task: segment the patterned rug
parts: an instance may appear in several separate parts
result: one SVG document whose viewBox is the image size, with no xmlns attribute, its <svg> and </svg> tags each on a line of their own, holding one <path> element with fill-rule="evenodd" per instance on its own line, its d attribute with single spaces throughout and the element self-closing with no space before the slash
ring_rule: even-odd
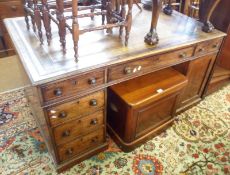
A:
<svg viewBox="0 0 230 175">
<path fill-rule="evenodd" d="M 230 84 L 216 93 L 209 96 L 196 106 L 178 116 L 174 125 L 162 134 L 154 138 L 132 152 L 128 153 L 122 152 L 110 139 L 110 145 L 108 150 L 93 157 L 75 166 L 68 171 L 62 174 L 65 175 L 130 175 L 190 175 L 188 174 L 197 175 L 219 175 L 230 174 Z M 57 174 L 55 170 L 42 138 L 36 126 L 29 106 L 24 96 L 24 91 L 22 90 L 0 95 L 0 175 L 40 175 L 53 175 Z"/>
</svg>

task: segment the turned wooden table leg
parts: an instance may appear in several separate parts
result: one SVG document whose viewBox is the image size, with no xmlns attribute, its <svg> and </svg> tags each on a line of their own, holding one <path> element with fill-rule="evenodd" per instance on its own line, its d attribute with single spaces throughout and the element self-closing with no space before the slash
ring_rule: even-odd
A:
<svg viewBox="0 0 230 175">
<path fill-rule="evenodd" d="M 50 20 L 48 7 L 47 0 L 42 0 L 42 13 L 43 19 L 42 17 L 44 25 L 46 31 L 46 35 L 48 44 L 49 46 L 51 41 L 52 36 L 51 31 L 51 27 L 50 23 L 51 25 L 51 20 Z"/>
<path fill-rule="evenodd" d="M 42 26 L 41 19 L 42 21 L 40 11 L 37 4 L 38 3 L 37 0 L 33 0 L 34 6 L 34 17 L 35 23 L 37 27 L 38 31 L 39 39 L 42 45 L 43 43 L 42 28 L 41 30 Z"/>
<path fill-rule="evenodd" d="M 152 45 L 157 44 L 159 40 L 156 30 L 157 25 L 159 17 L 159 15 L 161 7 L 161 0 L 152 0 L 153 5 L 152 10 L 152 17 L 150 30 L 145 37 L 144 40 L 147 44 Z"/>
<path fill-rule="evenodd" d="M 62 45 L 63 53 L 66 53 L 66 20 L 64 16 L 64 5 L 63 0 L 56 0 L 57 12 L 57 19 L 59 23 L 58 24 L 59 30 L 59 34 L 61 45 Z"/>
<path fill-rule="evenodd" d="M 168 1 L 167 5 L 163 8 L 163 12 L 167 15 L 172 15 L 173 9 L 171 3 L 172 3 L 171 0 L 168 0 Z"/>
<path fill-rule="evenodd" d="M 74 49 L 75 55 L 74 53 L 75 61 L 78 61 L 78 49 L 79 33 L 79 25 L 77 16 L 78 14 L 78 0 L 72 0 L 72 13 L 73 17 L 72 26 L 72 33 L 73 39 Z"/>
<path fill-rule="evenodd" d="M 125 30 L 126 28 L 125 42 L 125 46 L 129 45 L 128 44 L 128 41 L 131 28 L 132 22 L 132 12 L 133 0 L 128 0 L 128 11 L 126 19 L 126 25 Z"/>
<path fill-rule="evenodd" d="M 210 18 L 214 10 L 220 1 L 221 0 L 200 0 L 199 14 L 199 18 L 200 20 L 203 24 L 202 30 L 205 32 L 212 32 L 214 28 L 215 27 L 211 24 L 210 19 Z"/>
</svg>

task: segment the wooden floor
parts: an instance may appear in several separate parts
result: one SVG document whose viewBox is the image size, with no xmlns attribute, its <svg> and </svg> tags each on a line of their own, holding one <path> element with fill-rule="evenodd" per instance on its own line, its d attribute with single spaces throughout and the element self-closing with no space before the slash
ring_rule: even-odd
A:
<svg viewBox="0 0 230 175">
<path fill-rule="evenodd" d="M 0 93 L 7 91 L 10 91 L 14 89 L 18 89 L 29 85 L 29 80 L 19 60 L 18 56 L 14 55 L 15 56 L 5 57 L 0 59 Z"/>
</svg>

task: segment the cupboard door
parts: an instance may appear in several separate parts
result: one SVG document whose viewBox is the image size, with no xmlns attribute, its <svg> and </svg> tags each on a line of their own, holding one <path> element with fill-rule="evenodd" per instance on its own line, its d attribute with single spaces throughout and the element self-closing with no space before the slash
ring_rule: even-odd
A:
<svg viewBox="0 0 230 175">
<path fill-rule="evenodd" d="M 180 107 L 182 107 L 186 105 L 189 105 L 198 101 L 201 97 L 206 84 L 208 80 L 208 76 L 212 68 L 213 64 L 215 60 L 216 54 L 213 54 L 209 55 L 203 56 L 197 59 L 190 62 L 188 66 L 187 72 L 188 84 L 181 96 L 181 102 Z"/>
</svg>

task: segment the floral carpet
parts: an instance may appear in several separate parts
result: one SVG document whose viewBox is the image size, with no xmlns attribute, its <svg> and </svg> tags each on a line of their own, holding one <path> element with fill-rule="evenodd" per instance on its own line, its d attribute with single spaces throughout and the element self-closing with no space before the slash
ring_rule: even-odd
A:
<svg viewBox="0 0 230 175">
<path fill-rule="evenodd" d="M 122 152 L 110 139 L 110 145 L 108 150 L 97 155 L 75 166 L 68 171 L 62 174 L 65 175 L 157 175 L 215 175 L 230 174 L 230 84 L 219 91 L 207 97 L 200 103 L 196 106 L 178 116 L 174 125 L 165 132 L 149 141 L 132 152 L 128 153 Z M 0 95 L 0 175 L 39 175 L 53 175 L 57 174 L 55 170 L 45 145 L 33 118 L 30 108 L 24 96 L 24 91 L 21 90 Z"/>
</svg>

